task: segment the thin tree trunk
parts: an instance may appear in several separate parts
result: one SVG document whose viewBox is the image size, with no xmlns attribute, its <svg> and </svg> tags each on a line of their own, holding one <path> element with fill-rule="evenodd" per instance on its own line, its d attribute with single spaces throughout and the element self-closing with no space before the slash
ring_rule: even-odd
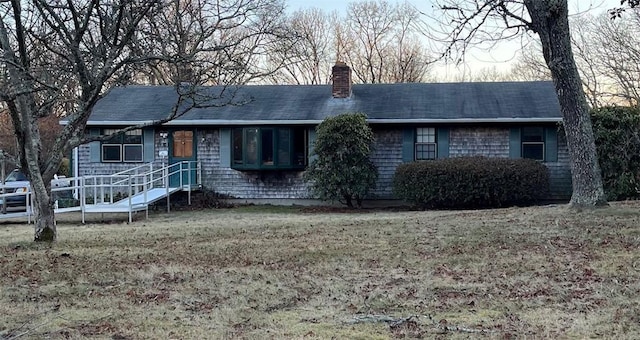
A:
<svg viewBox="0 0 640 340">
<path fill-rule="evenodd" d="M 35 226 L 35 232 L 34 241 L 41 242 L 52 242 L 56 240 L 57 234 L 53 204 L 46 190 L 43 192 L 38 192 L 37 190 L 33 190 L 35 195 L 34 198 Z"/>
<path fill-rule="evenodd" d="M 604 192 L 588 105 L 572 52 L 568 19 L 568 11 L 567 0 L 525 0 L 525 4 L 531 18 L 533 30 L 539 35 L 543 49 L 545 60 L 551 72 L 555 86 L 564 120 L 564 128 L 567 140 L 571 165 L 573 192 L 570 204 L 574 207 L 592 207 L 607 204 Z"/>
</svg>

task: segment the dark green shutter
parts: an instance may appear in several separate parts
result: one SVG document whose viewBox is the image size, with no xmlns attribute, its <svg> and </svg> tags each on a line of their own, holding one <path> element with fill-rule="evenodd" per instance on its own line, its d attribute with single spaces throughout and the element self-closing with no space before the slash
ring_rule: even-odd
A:
<svg viewBox="0 0 640 340">
<path fill-rule="evenodd" d="M 89 142 L 90 154 L 90 162 L 101 162 L 101 142 L 99 141 L 94 141 L 90 143 Z M 100 128 L 96 128 L 92 127 L 93 128 L 89 128 L 89 136 L 94 137 L 99 136 L 100 134 Z"/>
<path fill-rule="evenodd" d="M 227 128 L 220 128 L 220 167 L 231 167 L 231 129 Z"/>
<path fill-rule="evenodd" d="M 515 127 L 510 129 L 509 148 L 509 157 L 512 158 L 521 158 L 521 150 L 522 146 L 521 141 L 521 128 L 519 127 Z"/>
<path fill-rule="evenodd" d="M 415 160 L 415 128 L 405 128 L 403 131 L 403 139 L 402 154 L 403 162 L 411 162 Z"/>
<path fill-rule="evenodd" d="M 308 162 L 309 164 L 318 157 L 314 153 L 316 137 L 316 133 L 315 126 L 314 128 L 310 128 L 308 131 Z"/>
<path fill-rule="evenodd" d="M 558 158 L 558 154 L 557 135 L 558 129 L 555 127 L 545 127 L 545 162 L 557 162 Z"/>
<path fill-rule="evenodd" d="M 449 156 L 449 128 L 437 128 L 437 143 L 438 149 L 437 154 L 437 158 L 448 158 Z"/>
<path fill-rule="evenodd" d="M 143 156 L 144 162 L 153 162 L 155 158 L 155 148 L 154 127 L 147 127 L 142 129 L 143 137 Z"/>
</svg>

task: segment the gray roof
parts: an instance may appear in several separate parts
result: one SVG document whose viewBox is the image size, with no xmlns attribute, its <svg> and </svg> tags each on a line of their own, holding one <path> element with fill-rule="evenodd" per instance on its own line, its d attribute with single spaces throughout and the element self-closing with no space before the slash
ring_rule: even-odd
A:
<svg viewBox="0 0 640 340">
<path fill-rule="evenodd" d="M 168 124 L 171 125 L 232 125 L 255 124 L 315 124 L 329 116 L 351 112 L 361 112 L 366 114 L 372 123 L 445 123 L 449 122 L 470 123 L 493 122 L 556 122 L 561 120 L 561 114 L 553 82 L 483 82 L 476 83 L 353 84 L 351 97 L 343 99 L 332 98 L 331 85 L 254 85 L 237 88 L 208 87 L 202 88 L 203 93 L 213 94 L 217 99 L 211 100 L 203 107 L 194 108 Z M 89 120 L 88 125 L 126 125 L 146 123 L 164 118 L 171 113 L 178 97 L 175 86 L 127 86 L 114 88 L 97 103 Z"/>
</svg>

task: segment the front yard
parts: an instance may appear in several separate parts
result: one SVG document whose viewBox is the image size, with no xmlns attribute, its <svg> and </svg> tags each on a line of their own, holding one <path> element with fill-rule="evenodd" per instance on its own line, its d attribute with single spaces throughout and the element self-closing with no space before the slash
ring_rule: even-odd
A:
<svg viewBox="0 0 640 340">
<path fill-rule="evenodd" d="M 30 242 L 34 232 L 29 225 L 0 222 L 0 338 L 79 338 L 94 337 L 120 339 L 165 338 L 373 338 L 416 337 L 449 339 L 474 337 L 501 338 L 640 338 L 640 203 L 615 203 L 607 208 L 585 212 L 568 212 L 564 205 L 476 211 L 392 212 L 388 211 L 338 212 L 309 211 L 296 208 L 251 207 L 232 209 L 162 213 L 127 224 L 122 220 L 81 225 L 73 215 L 59 217 L 59 241 L 51 247 Z"/>
</svg>

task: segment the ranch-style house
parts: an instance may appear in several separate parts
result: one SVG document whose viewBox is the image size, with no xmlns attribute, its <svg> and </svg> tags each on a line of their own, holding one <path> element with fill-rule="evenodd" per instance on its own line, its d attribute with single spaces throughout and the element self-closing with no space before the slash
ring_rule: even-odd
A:
<svg viewBox="0 0 640 340">
<path fill-rule="evenodd" d="M 73 165 L 75 176 L 109 174 L 148 162 L 167 163 L 187 160 L 198 161 L 202 186 L 219 193 L 242 199 L 288 199 L 299 200 L 312 198 L 302 175 L 312 156 L 316 126 L 327 117 L 344 113 L 365 112 L 376 137 L 371 158 L 379 171 L 379 179 L 371 199 L 392 199 L 392 180 L 396 167 L 403 162 L 465 156 L 532 158 L 544 163 L 550 172 L 550 199 L 568 199 L 571 192 L 571 180 L 566 141 L 559 128 L 562 118 L 553 83 L 544 81 L 522 82 L 364 84 L 352 84 L 350 68 L 341 62 L 332 67 L 332 85 L 249 85 L 236 88 L 226 87 L 202 87 L 203 92 L 217 96 L 209 104 L 194 107 L 175 119 L 164 124 L 137 129 L 106 141 L 89 143 L 74 150 Z M 87 123 L 88 133 L 92 135 L 109 135 L 116 129 L 155 122 L 164 118 L 172 112 L 178 101 L 176 86 L 125 86 L 112 89 L 96 105 Z"/>
</svg>

